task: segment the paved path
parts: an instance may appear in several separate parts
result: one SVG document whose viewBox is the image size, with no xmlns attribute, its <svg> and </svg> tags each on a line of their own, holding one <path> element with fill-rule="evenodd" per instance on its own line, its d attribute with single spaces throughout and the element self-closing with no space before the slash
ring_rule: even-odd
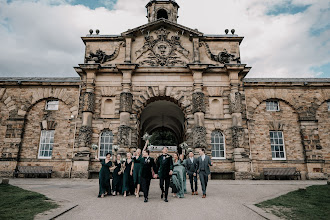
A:
<svg viewBox="0 0 330 220">
<path fill-rule="evenodd" d="M 272 198 L 303 187 L 319 184 L 326 184 L 326 181 L 261 181 L 215 180 L 209 181 L 207 199 L 202 199 L 201 195 L 195 196 L 187 194 L 185 198 L 170 198 L 168 204 L 160 199 L 160 191 L 158 186 L 159 180 L 153 180 L 151 185 L 149 203 L 143 203 L 143 197 L 137 198 L 133 196 L 129 196 L 125 198 L 121 196 L 109 196 L 102 199 L 97 197 L 98 189 L 98 180 L 66 179 L 10 179 L 10 183 L 19 187 L 41 193 L 58 202 L 61 206 L 63 211 L 76 205 L 76 207 L 60 216 L 56 219 L 77 219 L 81 220 L 88 219 L 123 219 L 144 220 L 169 219 L 173 220 L 178 219 L 200 220 L 211 219 L 233 219 L 237 220 L 258 219 L 266 219 L 257 213 L 248 208 L 247 206 L 265 200 Z M 42 218 L 47 219 L 53 214 L 48 212 L 48 215 L 41 215 Z"/>
</svg>

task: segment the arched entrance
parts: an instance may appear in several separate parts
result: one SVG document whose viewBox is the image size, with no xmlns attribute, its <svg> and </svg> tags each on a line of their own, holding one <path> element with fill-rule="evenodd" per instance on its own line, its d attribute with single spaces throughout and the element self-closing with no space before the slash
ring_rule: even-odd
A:
<svg viewBox="0 0 330 220">
<path fill-rule="evenodd" d="M 146 107 L 142 111 L 140 115 L 140 119 L 139 146 L 144 146 L 144 142 L 142 138 L 145 133 L 152 134 L 157 134 L 157 138 L 156 143 L 161 146 L 167 146 L 169 142 L 177 146 L 185 140 L 185 116 L 183 112 L 179 106 L 173 101 L 169 99 L 165 99 L 150 100 Z M 161 139 L 164 138 L 167 140 L 162 143 Z"/>
</svg>

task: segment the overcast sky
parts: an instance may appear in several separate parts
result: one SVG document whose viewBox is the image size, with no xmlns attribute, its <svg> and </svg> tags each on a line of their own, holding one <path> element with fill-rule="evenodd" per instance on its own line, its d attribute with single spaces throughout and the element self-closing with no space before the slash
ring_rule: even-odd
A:
<svg viewBox="0 0 330 220">
<path fill-rule="evenodd" d="M 245 37 L 241 45 L 241 62 L 253 68 L 247 77 L 330 77 L 330 0 L 176 0 L 180 6 L 178 23 L 194 29 L 196 28 L 205 34 L 224 34 L 224 29 L 236 29 L 236 34 Z M 119 34 L 127 30 L 147 23 L 145 4 L 150 0 L 0 0 L 0 76 L 35 77 L 43 76 L 56 77 L 77 76 L 73 68 L 84 61 L 84 45 L 80 38 L 88 33 L 89 29 L 100 29 L 100 34 Z"/>
</svg>

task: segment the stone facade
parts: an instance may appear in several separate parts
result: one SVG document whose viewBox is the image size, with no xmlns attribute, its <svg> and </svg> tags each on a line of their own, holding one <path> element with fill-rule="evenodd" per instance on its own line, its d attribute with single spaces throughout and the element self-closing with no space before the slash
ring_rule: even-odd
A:
<svg viewBox="0 0 330 220">
<path fill-rule="evenodd" d="M 172 1 L 150 1 L 147 6 L 148 12 L 148 23 L 117 36 L 109 35 L 90 34 L 82 38 L 86 46 L 85 62 L 74 68 L 80 78 L 47 79 L 11 78 L 0 79 L 0 174 L 9 176 L 17 165 L 53 165 L 55 175 L 62 177 L 80 177 L 87 178 L 90 172 L 97 172 L 101 166 L 94 158 L 99 155 L 99 150 L 92 149 L 92 144 L 101 145 L 101 135 L 103 131 L 112 131 L 112 145 L 118 145 L 124 153 L 144 146 L 142 137 L 145 132 L 151 133 L 155 130 L 165 128 L 170 130 L 175 134 L 178 144 L 185 142 L 197 154 L 199 148 L 204 147 L 213 160 L 212 172 L 223 174 L 232 173 L 236 179 L 248 179 L 262 177 L 262 168 L 267 167 L 296 167 L 302 174 L 304 178 L 314 179 L 325 178 L 330 171 L 330 125 L 328 105 L 330 98 L 330 79 L 252 79 L 244 78 L 251 68 L 241 63 L 239 46 L 244 38 L 235 34 L 213 35 L 205 35 L 197 30 L 188 28 L 177 23 L 178 5 Z M 40 147 L 40 133 L 47 128 L 55 131 L 52 157 L 48 159 L 40 159 L 38 154 Z M 283 131 L 285 157 L 278 161 L 272 157 L 270 131 Z M 214 131 L 223 135 L 224 157 L 216 157 L 211 142 Z M 57 111 L 44 110 L 47 100 L 59 100 L 59 107 Z M 279 111 L 266 111 L 266 101 L 277 101 L 280 107 Z"/>
</svg>

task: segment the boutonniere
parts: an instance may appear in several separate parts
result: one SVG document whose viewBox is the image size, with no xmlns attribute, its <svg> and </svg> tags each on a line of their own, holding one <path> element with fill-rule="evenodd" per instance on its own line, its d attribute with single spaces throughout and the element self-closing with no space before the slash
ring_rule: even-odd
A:
<svg viewBox="0 0 330 220">
<path fill-rule="evenodd" d="M 171 156 L 168 155 L 164 158 L 169 158 Z"/>
</svg>

